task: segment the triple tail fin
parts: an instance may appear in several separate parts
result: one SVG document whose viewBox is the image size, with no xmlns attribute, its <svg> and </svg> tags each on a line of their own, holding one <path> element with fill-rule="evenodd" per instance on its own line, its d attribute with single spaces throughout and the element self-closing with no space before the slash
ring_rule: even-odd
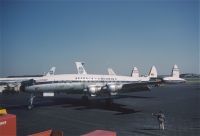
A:
<svg viewBox="0 0 200 136">
<path fill-rule="evenodd" d="M 137 67 L 134 67 L 132 71 L 131 76 L 137 78 L 139 77 L 139 69 L 138 71 Z"/>
<path fill-rule="evenodd" d="M 87 74 L 87 73 L 83 65 L 85 64 L 82 62 L 75 62 L 77 68 L 78 74 Z"/>
<path fill-rule="evenodd" d="M 49 76 L 54 75 L 56 68 L 57 67 L 52 67 L 46 75 L 47 76 Z"/>
<path fill-rule="evenodd" d="M 151 70 L 150 68 L 149 77 L 152 78 L 157 78 L 157 70 L 155 66 L 152 66 Z"/>
<path fill-rule="evenodd" d="M 111 75 L 116 75 L 116 73 L 112 70 L 114 69 L 108 68 L 108 74 Z"/>
<path fill-rule="evenodd" d="M 171 75 L 172 77 L 176 77 L 179 78 L 180 72 L 180 71 L 177 65 L 175 64 L 173 67 Z"/>
</svg>

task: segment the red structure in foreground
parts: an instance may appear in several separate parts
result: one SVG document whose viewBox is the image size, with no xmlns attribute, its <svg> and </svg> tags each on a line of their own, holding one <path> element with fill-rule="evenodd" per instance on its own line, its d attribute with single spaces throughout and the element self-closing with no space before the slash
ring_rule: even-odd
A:
<svg viewBox="0 0 200 136">
<path fill-rule="evenodd" d="M 48 130 L 46 131 L 45 131 L 37 133 L 30 135 L 28 136 L 63 136 L 63 132 L 62 131 L 52 130 Z"/>
<path fill-rule="evenodd" d="M 28 136 L 50 136 L 52 132 L 52 130 L 48 130 L 46 131 L 42 131 L 44 132 L 36 133 Z"/>
<path fill-rule="evenodd" d="M 116 132 L 110 131 L 100 130 L 96 130 L 94 131 L 93 131 L 89 133 L 82 135 L 80 136 L 117 136 Z"/>
<path fill-rule="evenodd" d="M 5 114 L 5 115 L 0 116 L 0 136 L 16 136 L 16 115 L 9 114 Z"/>
</svg>

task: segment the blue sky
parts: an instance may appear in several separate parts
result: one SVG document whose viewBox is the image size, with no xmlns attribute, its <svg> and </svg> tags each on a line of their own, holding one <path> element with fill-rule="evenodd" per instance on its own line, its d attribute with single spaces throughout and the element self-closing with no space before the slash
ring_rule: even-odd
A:
<svg viewBox="0 0 200 136">
<path fill-rule="evenodd" d="M 22 0 L 1 0 L 0 14 L 1 18 L 0 25 L 1 38 L 0 45 L 0 76 L 14 75 L 35 74 L 42 73 L 48 70 L 52 65 L 57 67 L 56 73 L 76 73 L 74 61 L 85 61 L 88 73 L 106 73 L 108 67 L 112 67 L 118 74 L 129 75 L 134 65 L 137 66 L 141 74 L 146 74 L 153 64 L 157 67 L 159 74 L 170 74 L 172 66 L 176 63 L 180 68 L 182 73 L 199 73 L 199 9 L 199 4 L 198 0 L 186 0 L 182 1 L 176 0 L 148 0 L 141 1 L 137 0 L 121 1 L 110 0 L 106 1 L 78 1 L 80 0 L 73 1 L 67 0 L 53 1 L 39 0 L 35 1 L 29 0 L 28 1 Z"/>
</svg>

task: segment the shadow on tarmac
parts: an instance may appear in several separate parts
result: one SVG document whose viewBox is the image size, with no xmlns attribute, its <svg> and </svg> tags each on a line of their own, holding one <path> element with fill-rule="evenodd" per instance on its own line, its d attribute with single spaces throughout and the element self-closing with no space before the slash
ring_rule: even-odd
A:
<svg viewBox="0 0 200 136">
<path fill-rule="evenodd" d="M 65 108 L 72 107 L 78 107 L 74 109 L 79 110 L 83 110 L 98 109 L 110 111 L 114 111 L 119 113 L 115 113 L 114 115 L 132 114 L 133 113 L 141 112 L 140 110 L 136 110 L 124 107 L 126 106 L 124 105 L 112 102 L 110 103 L 106 101 L 108 100 L 91 100 L 93 101 L 85 102 L 87 103 L 81 102 L 83 103 L 79 102 L 72 103 L 69 105 L 62 106 Z"/>
<path fill-rule="evenodd" d="M 140 129 L 143 130 L 161 130 L 158 128 L 143 128 L 145 129 Z"/>
<path fill-rule="evenodd" d="M 145 99 L 151 99 L 155 97 L 132 96 L 128 95 L 120 95 L 116 97 L 114 97 L 110 100 L 111 99 L 105 98 L 90 99 L 87 101 L 83 101 L 80 97 L 76 98 L 70 97 L 60 97 L 48 98 L 44 98 L 36 97 L 34 101 L 34 108 L 41 107 L 54 106 L 59 105 L 64 108 L 75 108 L 75 110 L 82 110 L 99 109 L 108 111 L 112 111 L 119 112 L 114 114 L 115 115 L 131 114 L 134 113 L 141 112 L 141 110 L 137 110 L 132 108 L 127 108 L 126 105 L 120 104 L 113 102 L 114 99 L 127 98 L 131 98 L 136 99 L 134 98 Z M 21 104 L 16 101 L 17 102 L 13 105 L 6 105 L 4 106 L 8 109 L 27 109 L 27 104 L 28 99 L 26 98 L 24 98 L 26 102 L 27 103 L 22 103 L 21 101 Z"/>
<path fill-rule="evenodd" d="M 152 133 L 152 134 L 148 132 L 141 131 L 137 130 L 139 131 L 136 130 L 131 132 L 138 134 L 136 135 L 140 134 L 141 136 L 141 134 L 145 135 L 154 136 L 161 136 L 158 134 Z"/>
<path fill-rule="evenodd" d="M 140 134 L 144 135 L 157 136 L 163 135 L 161 134 L 165 131 L 163 131 L 157 128 L 142 128 L 144 129 L 134 130 L 132 132 L 138 135 L 138 134 L 142 135 Z M 156 132 L 163 132 L 159 134 L 158 133 L 154 133 Z"/>
<path fill-rule="evenodd" d="M 140 96 L 126 95 L 119 95 L 119 99 L 122 98 L 130 98 L 137 99 L 135 98 L 140 99 L 153 99 L 157 97 L 150 97 Z"/>
<path fill-rule="evenodd" d="M 84 110 L 99 109 L 108 111 L 112 111 L 119 112 L 114 114 L 115 115 L 132 114 L 130 113 L 142 112 L 139 110 L 135 110 L 131 108 L 126 108 L 125 106 L 127 105 L 119 104 L 114 102 L 109 100 L 110 99 L 93 99 L 86 101 L 81 100 L 83 99 L 71 98 L 65 98 L 59 99 L 61 98 L 58 98 L 54 99 L 54 105 L 59 105 L 61 104 L 63 108 L 75 108 L 75 110 Z M 49 104 L 48 106 L 50 106 Z"/>
</svg>

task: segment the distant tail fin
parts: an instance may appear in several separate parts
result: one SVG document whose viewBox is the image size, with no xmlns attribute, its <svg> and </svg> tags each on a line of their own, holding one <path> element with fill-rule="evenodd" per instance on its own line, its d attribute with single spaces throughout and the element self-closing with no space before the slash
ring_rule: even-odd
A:
<svg viewBox="0 0 200 136">
<path fill-rule="evenodd" d="M 57 67 L 52 67 L 46 75 L 47 76 L 54 75 L 56 68 Z"/>
<path fill-rule="evenodd" d="M 155 66 L 152 66 L 151 70 L 150 68 L 149 77 L 152 78 L 157 78 L 157 70 Z"/>
<path fill-rule="evenodd" d="M 110 68 L 108 68 L 108 74 L 111 75 L 116 75 L 116 73 Z"/>
<path fill-rule="evenodd" d="M 139 76 L 139 72 L 137 68 L 138 67 L 134 67 L 132 71 L 131 76 L 134 77 L 138 78 Z"/>
<path fill-rule="evenodd" d="M 78 74 L 87 74 L 87 72 L 85 70 L 83 65 L 85 64 L 82 62 L 75 62 L 77 68 Z"/>
<path fill-rule="evenodd" d="M 179 79 L 180 71 L 177 65 L 175 64 L 173 67 L 172 71 L 172 75 L 171 73 L 172 77 L 178 77 Z"/>
</svg>

